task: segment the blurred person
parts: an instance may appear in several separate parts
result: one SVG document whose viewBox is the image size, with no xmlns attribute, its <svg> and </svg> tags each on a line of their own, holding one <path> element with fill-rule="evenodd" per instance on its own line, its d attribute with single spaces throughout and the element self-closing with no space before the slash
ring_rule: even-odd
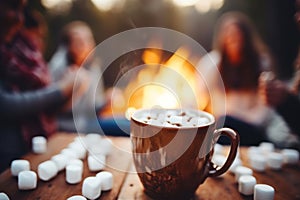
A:
<svg viewBox="0 0 300 200">
<path fill-rule="evenodd" d="M 129 130 L 129 122 L 127 119 L 119 117 L 111 118 L 101 118 L 100 115 L 101 111 L 112 102 L 111 97 L 107 95 L 104 89 L 104 85 L 102 75 L 101 60 L 95 55 L 93 51 L 95 47 L 95 40 L 91 29 L 88 24 L 82 21 L 72 21 L 63 28 L 61 45 L 59 45 L 58 49 L 50 60 L 49 64 L 51 72 L 55 80 L 59 80 L 66 70 L 70 68 L 75 68 L 79 69 L 79 72 L 85 75 L 91 83 L 86 92 L 82 93 L 76 102 L 73 101 L 73 109 L 70 108 L 67 112 L 60 113 L 59 120 L 59 124 L 60 130 L 72 132 L 78 131 L 83 133 L 94 132 L 103 133 L 109 135 L 122 136 L 128 136 Z M 99 129 L 99 124 L 103 131 L 103 132 Z"/>
<path fill-rule="evenodd" d="M 0 172 L 7 168 L 12 160 L 18 158 L 31 149 L 31 138 L 38 135 L 48 137 L 56 131 L 55 110 L 62 109 L 64 105 L 72 96 L 75 71 L 66 73 L 63 79 L 55 84 L 50 85 L 51 81 L 47 66 L 39 49 L 30 39 L 26 33 L 24 25 L 24 8 L 27 3 L 23 0 L 1 0 L 0 5 L 0 104 Z"/>
<path fill-rule="evenodd" d="M 263 74 L 260 80 L 260 91 L 265 103 L 269 106 L 273 107 L 284 119 L 292 130 L 295 133 L 300 137 L 300 124 L 298 118 L 300 111 L 300 54 L 300 50 L 298 50 L 298 54 L 296 59 L 294 69 L 295 67 L 295 72 L 294 77 L 291 84 L 280 80 L 276 78 L 274 74 L 267 73 Z M 298 26 L 300 32 L 300 0 L 296 0 L 296 7 L 295 20 Z"/>
<path fill-rule="evenodd" d="M 219 20 L 216 27 L 213 44 L 214 50 L 204 57 L 200 63 L 198 69 L 206 79 L 206 84 L 211 84 L 214 89 L 208 92 L 217 93 L 221 96 L 219 83 L 216 81 L 217 74 L 212 73 L 220 73 L 224 85 L 226 106 L 225 113 L 219 113 L 216 110 L 216 115 L 220 122 L 224 122 L 224 127 L 230 127 L 238 131 L 241 136 L 241 145 L 256 145 L 264 141 L 271 141 L 280 146 L 288 146 L 296 140 L 290 133 L 290 131 L 282 119 L 271 109 L 266 106 L 258 94 L 258 89 L 259 77 L 261 72 L 272 68 L 273 62 L 269 52 L 256 31 L 250 20 L 244 14 L 237 12 L 230 12 L 224 14 Z M 221 107 L 219 98 L 215 98 L 211 104 L 216 105 L 215 109 Z M 216 64 L 218 70 L 212 71 L 212 66 L 207 65 L 209 60 L 211 64 Z M 224 138 L 220 138 L 219 143 L 227 143 Z M 274 136 L 274 130 L 283 134 Z"/>
<path fill-rule="evenodd" d="M 47 38 L 48 29 L 47 24 L 47 23 L 44 17 L 39 11 L 32 9 L 30 9 L 27 5 L 24 9 L 24 26 L 27 29 L 23 29 L 23 33 L 27 35 L 25 36 L 28 37 L 40 52 L 44 53 L 46 46 L 45 42 Z"/>
</svg>

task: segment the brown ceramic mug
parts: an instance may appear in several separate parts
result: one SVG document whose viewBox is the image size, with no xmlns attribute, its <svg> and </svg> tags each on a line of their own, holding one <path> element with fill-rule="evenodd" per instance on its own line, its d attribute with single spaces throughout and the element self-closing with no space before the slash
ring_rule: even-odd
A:
<svg viewBox="0 0 300 200">
<path fill-rule="evenodd" d="M 196 110 L 168 109 L 142 109 L 133 113 L 131 120 L 131 136 L 133 156 L 134 163 L 139 177 L 144 187 L 144 190 L 147 195 L 155 199 L 185 199 L 193 196 L 198 186 L 204 182 L 207 177 L 213 177 L 221 175 L 229 169 L 236 155 L 239 142 L 239 135 L 231 129 L 227 128 L 216 129 L 215 124 L 215 118 L 207 112 Z M 231 147 L 225 164 L 221 167 L 216 166 L 211 160 L 213 152 L 213 148 L 220 135 L 224 135 L 230 138 L 231 142 Z"/>
</svg>

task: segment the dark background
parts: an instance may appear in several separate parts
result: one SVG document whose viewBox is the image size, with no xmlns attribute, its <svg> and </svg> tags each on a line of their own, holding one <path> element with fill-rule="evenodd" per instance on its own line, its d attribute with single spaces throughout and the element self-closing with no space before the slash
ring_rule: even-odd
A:
<svg viewBox="0 0 300 200">
<path fill-rule="evenodd" d="M 282 79 L 288 79 L 292 77 L 293 71 L 293 63 L 297 54 L 299 41 L 299 33 L 294 19 L 295 9 L 295 0 L 224 0 L 224 5 L 218 10 L 214 10 L 204 13 L 198 13 L 194 7 L 179 7 L 174 5 L 171 1 L 163 0 L 124 0 L 122 8 L 115 8 L 106 12 L 98 10 L 90 0 L 72 0 L 68 8 L 52 10 L 47 9 L 42 5 L 41 0 L 29 0 L 28 2 L 30 7 L 39 10 L 45 18 L 48 26 L 47 46 L 44 57 L 48 60 L 55 50 L 59 42 L 60 33 L 63 26 L 67 23 L 73 20 L 82 20 L 88 23 L 91 27 L 94 33 L 97 44 L 113 35 L 123 31 L 137 27 L 144 27 L 149 26 L 170 28 L 179 31 L 188 35 L 200 43 L 207 51 L 211 51 L 212 35 L 216 21 L 221 14 L 228 11 L 242 11 L 252 19 L 259 33 L 270 49 L 277 63 L 278 76 Z M 113 82 L 115 74 L 112 74 L 105 79 L 106 86 L 110 86 Z M 115 73 L 121 69 L 116 66 Z"/>
</svg>

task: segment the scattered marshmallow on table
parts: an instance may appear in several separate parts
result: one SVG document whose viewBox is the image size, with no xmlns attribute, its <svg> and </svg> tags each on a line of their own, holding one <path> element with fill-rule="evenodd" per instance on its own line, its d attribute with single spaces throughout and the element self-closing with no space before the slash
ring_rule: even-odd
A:
<svg viewBox="0 0 300 200">
<path fill-rule="evenodd" d="M 105 166 L 106 162 L 106 157 L 103 155 L 89 155 L 88 158 L 88 166 L 90 171 L 98 171 L 102 170 Z"/>
<path fill-rule="evenodd" d="M 20 159 L 16 160 L 13 160 L 11 164 L 11 172 L 13 176 L 18 176 L 18 174 L 22 171 L 26 171 L 30 170 L 30 164 L 28 160 Z"/>
<path fill-rule="evenodd" d="M 92 144 L 88 146 L 89 152 L 89 154 L 101 154 L 107 156 L 105 155 L 109 155 L 112 150 L 112 141 L 108 138 L 101 138 L 103 139 L 99 140 L 97 144 Z"/>
<path fill-rule="evenodd" d="M 75 195 L 70 197 L 66 200 L 88 200 L 83 196 L 79 195 Z"/>
<path fill-rule="evenodd" d="M 254 146 L 250 146 L 247 151 L 247 155 L 249 159 L 250 158 L 254 156 L 262 154 L 262 150 L 258 147 Z"/>
<path fill-rule="evenodd" d="M 91 199 L 93 200 L 98 198 L 101 194 L 101 182 L 99 178 L 95 177 L 88 177 L 84 179 L 82 186 L 82 195 L 89 199 Z"/>
<path fill-rule="evenodd" d="M 214 146 L 214 154 L 221 154 L 221 156 L 224 152 L 224 148 L 223 145 L 216 143 Z"/>
<path fill-rule="evenodd" d="M 79 157 L 77 153 L 73 150 L 69 148 L 66 148 L 62 150 L 61 153 L 62 154 L 68 157 L 68 159 L 78 159 Z"/>
<path fill-rule="evenodd" d="M 67 165 L 66 168 L 66 182 L 70 184 L 74 184 L 78 183 L 82 180 L 83 168 L 81 166 L 74 164 L 70 164 L 72 165 Z"/>
<path fill-rule="evenodd" d="M 68 161 L 66 166 L 71 165 L 76 165 L 82 168 L 83 170 L 83 161 L 79 159 L 72 159 Z"/>
<path fill-rule="evenodd" d="M 88 133 L 84 138 L 85 144 L 88 146 L 96 144 L 97 145 L 102 138 L 102 136 L 96 133 Z"/>
<path fill-rule="evenodd" d="M 101 190 L 103 191 L 107 191 L 112 189 L 113 185 L 113 177 L 112 173 L 105 171 L 101 172 L 100 172 L 96 174 L 96 178 L 100 179 L 101 183 Z"/>
<path fill-rule="evenodd" d="M 237 167 L 242 166 L 242 162 L 240 158 L 236 157 L 230 167 L 229 166 L 229 171 L 233 173 L 235 173 Z"/>
<path fill-rule="evenodd" d="M 68 157 L 66 155 L 62 154 L 58 154 L 53 156 L 52 155 L 51 160 L 54 161 L 58 169 L 58 171 L 59 171 L 63 170 L 66 166 L 68 161 Z"/>
<path fill-rule="evenodd" d="M 103 154 L 106 155 L 110 154 L 110 153 L 112 149 L 112 141 L 108 138 L 102 138 L 99 145 L 103 150 Z"/>
<path fill-rule="evenodd" d="M 48 160 L 43 162 L 38 165 L 38 175 L 41 180 L 46 181 L 47 181 L 51 179 L 57 175 L 58 171 L 58 169 L 56 165 L 52 160 Z"/>
<path fill-rule="evenodd" d="M 224 155 L 216 154 L 214 153 L 212 157 L 212 162 L 218 166 L 221 167 L 224 165 L 227 159 Z M 225 173 L 221 175 L 219 176 L 221 177 L 225 175 Z"/>
<path fill-rule="evenodd" d="M 259 148 L 263 154 L 264 153 L 266 155 L 267 155 L 272 152 L 274 151 L 275 147 L 273 143 L 267 142 L 263 142 L 259 144 Z"/>
<path fill-rule="evenodd" d="M 19 190 L 28 190 L 35 189 L 37 186 L 37 176 L 35 172 L 33 171 L 23 171 L 19 173 L 18 178 L 18 186 Z"/>
<path fill-rule="evenodd" d="M 45 137 L 41 136 L 36 136 L 32 138 L 32 149 L 34 153 L 41 154 L 46 152 L 47 150 L 47 139 Z"/>
<path fill-rule="evenodd" d="M 283 162 L 283 155 L 281 153 L 273 152 L 268 154 L 267 161 L 268 167 L 272 169 L 277 170 L 281 169 Z"/>
<path fill-rule="evenodd" d="M 214 154 L 212 158 L 212 162 L 217 165 L 221 167 L 225 164 L 227 158 L 223 155 L 218 154 Z"/>
<path fill-rule="evenodd" d="M 79 135 L 75 137 L 73 141 L 74 142 L 78 142 L 84 144 L 85 142 L 85 135 Z"/>
<path fill-rule="evenodd" d="M 84 159 L 86 156 L 86 149 L 83 145 L 82 143 L 78 142 L 73 142 L 68 145 L 68 149 L 74 150 L 73 151 L 76 153 L 78 158 L 80 159 Z"/>
<path fill-rule="evenodd" d="M 283 149 L 281 152 L 282 156 L 283 154 L 284 159 L 284 163 L 289 164 L 295 164 L 299 162 L 299 152 L 297 150 L 291 149 Z"/>
<path fill-rule="evenodd" d="M 256 184 L 254 187 L 254 200 L 272 200 L 274 199 L 275 191 L 273 187 L 265 184 Z"/>
<path fill-rule="evenodd" d="M 243 166 L 237 166 L 235 170 L 235 174 L 236 180 L 237 182 L 241 176 L 244 175 L 251 175 L 253 174 L 253 170 L 247 167 Z"/>
<path fill-rule="evenodd" d="M 10 200 L 7 194 L 3 192 L 0 192 L 0 200 Z"/>
<path fill-rule="evenodd" d="M 265 171 L 267 163 L 266 161 L 266 157 L 262 155 L 258 155 L 260 154 L 256 155 L 252 155 L 249 159 L 250 164 L 253 170 L 261 172 Z"/>
<path fill-rule="evenodd" d="M 250 175 L 242 175 L 238 180 L 238 189 L 241 194 L 246 195 L 252 195 L 254 192 L 254 187 L 256 184 L 256 178 L 254 176 Z"/>
</svg>

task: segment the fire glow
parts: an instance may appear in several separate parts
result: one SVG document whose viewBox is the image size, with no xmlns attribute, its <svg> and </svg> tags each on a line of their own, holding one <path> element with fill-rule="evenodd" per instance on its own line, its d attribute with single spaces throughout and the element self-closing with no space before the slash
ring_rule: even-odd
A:
<svg viewBox="0 0 300 200">
<path fill-rule="evenodd" d="M 142 55 L 142 59 L 146 67 L 139 71 L 135 77 L 130 82 L 124 91 L 124 96 L 127 101 L 127 109 L 126 114 L 127 116 L 136 109 L 143 108 L 192 108 L 201 110 L 205 109 L 207 105 L 206 101 L 201 101 L 200 91 L 198 85 L 199 76 L 194 66 L 188 61 L 190 54 L 186 48 L 180 48 L 165 61 L 163 61 L 163 52 L 160 50 L 146 49 Z"/>
</svg>

